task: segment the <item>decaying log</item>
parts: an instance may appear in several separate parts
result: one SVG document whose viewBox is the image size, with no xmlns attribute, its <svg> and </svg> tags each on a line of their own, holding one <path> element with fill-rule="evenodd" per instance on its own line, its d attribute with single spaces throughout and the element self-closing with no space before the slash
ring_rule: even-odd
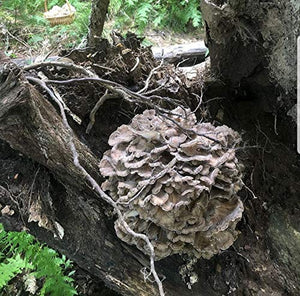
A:
<svg viewBox="0 0 300 296">
<path fill-rule="evenodd" d="M 181 66 L 191 66 L 203 62 L 207 53 L 207 49 L 203 41 L 198 42 L 183 44 L 179 44 L 166 47 L 153 47 L 152 50 L 154 57 L 157 59 L 163 60 L 170 63 L 176 64 L 180 63 Z"/>
<path fill-rule="evenodd" d="M 67 132 L 63 126 L 61 120 L 58 116 L 56 111 L 48 101 L 43 98 L 35 88 L 31 86 L 21 73 L 19 69 L 14 67 L 13 64 L 6 64 L 2 70 L 0 78 L 4 83 L 0 86 L 0 96 L 1 100 L 0 113 L 0 119 L 1 123 L 0 130 L 1 139 L 8 142 L 12 147 L 49 168 L 53 173 L 57 174 L 62 181 L 72 184 L 81 189 L 86 187 L 82 174 L 74 167 L 72 158 L 68 150 L 66 140 Z M 87 147 L 77 140 L 76 145 L 80 155 L 84 156 L 81 160 L 93 176 L 99 180 L 97 169 L 97 160 Z"/>
<path fill-rule="evenodd" d="M 64 238 L 54 240 L 53 233 L 39 227 L 34 222 L 28 223 L 28 215 L 23 216 L 21 222 L 18 214 L 18 208 L 12 201 L 10 205 L 6 194 L 0 196 L 0 204 L 9 204 L 16 214 L 9 217 L 5 215 L 0 217 L 0 221 L 9 226 L 20 225 L 25 222 L 25 227 L 40 240 L 61 251 L 75 261 L 79 266 L 100 278 L 109 286 L 123 295 L 158 295 L 158 289 L 151 279 L 146 280 L 149 262 L 147 257 L 136 249 L 121 242 L 116 236 L 112 224 L 112 219 L 107 217 L 104 212 L 109 210 L 109 206 L 103 204 L 90 186 L 85 180 L 85 176 L 81 172 L 74 164 L 68 146 L 68 133 L 55 107 L 34 87 L 28 83 L 21 70 L 14 65 L 8 63 L 1 67 L 0 72 L 0 139 L 8 143 L 14 149 L 43 166 L 53 177 L 51 201 L 55 210 L 44 214 L 51 216 L 51 221 L 58 221 L 64 230 Z M 197 290 L 207 290 L 206 284 L 200 281 L 195 286 L 195 293 L 189 290 L 178 274 L 178 267 L 183 262 L 177 262 L 172 257 L 158 263 L 157 270 L 160 277 L 165 279 L 163 283 L 167 295 L 198 295 Z M 97 168 L 99 159 L 75 136 L 74 141 L 81 163 L 93 178 L 100 182 L 101 178 Z M 205 295 L 214 295 L 212 290 Z"/>
<path fill-rule="evenodd" d="M 19 230 L 25 227 L 41 241 L 62 252 L 88 272 L 101 279 L 110 287 L 124 295 L 158 295 L 157 286 L 147 277 L 149 258 L 135 248 L 120 241 L 115 234 L 113 223 L 115 219 L 111 212 L 111 207 L 101 201 L 89 184 L 85 181 L 85 177 L 73 163 L 68 143 L 67 131 L 57 110 L 46 94 L 42 96 L 42 89 L 29 84 L 22 71 L 12 64 L 0 65 L 0 207 L 9 205 L 15 213 L 11 216 L 0 214 L 0 221 L 9 230 Z M 291 136 L 293 131 L 284 121 L 278 121 L 278 135 L 273 133 L 274 118 L 258 111 L 256 102 L 238 102 L 221 104 L 217 102 L 224 102 L 224 83 L 220 88 L 211 90 L 216 94 L 208 96 L 205 88 L 203 102 L 217 108 L 212 117 L 221 123 L 236 127 L 240 130 L 245 130 L 246 138 L 251 143 L 262 147 L 245 158 L 249 158 L 246 182 L 259 198 L 254 199 L 244 191 L 242 196 L 245 206 L 245 216 L 239 224 L 240 236 L 233 247 L 217 255 L 208 261 L 201 259 L 194 266 L 190 259 L 175 255 L 157 262 L 156 269 L 161 279 L 165 278 L 163 284 L 166 295 L 176 296 L 263 295 L 299 295 L 299 242 L 299 228 L 297 223 L 299 215 L 299 159 L 294 148 L 288 148 L 285 144 L 293 141 L 289 139 L 284 142 L 284 135 Z M 102 116 L 108 109 L 117 114 L 120 100 L 115 102 L 105 102 L 98 111 L 95 125 L 89 138 L 85 136 L 85 126 L 79 126 L 73 122 L 72 127 L 75 133 L 74 140 L 82 165 L 98 182 L 102 181 L 98 171 L 98 163 L 108 138 L 96 133 L 99 126 L 112 124 L 112 120 L 104 121 Z M 35 222 L 28 222 L 30 207 L 28 200 L 36 201 L 36 196 L 50 207 L 43 207 L 44 213 L 52 221 L 58 222 L 64 229 L 63 239 L 54 238 L 53 231 L 42 228 Z M 201 69 L 197 67 L 181 70 L 192 83 Z M 193 270 L 198 276 L 198 282 L 188 288 Z M 87 103 L 80 97 L 72 96 L 72 104 Z M 80 83 L 79 78 L 66 90 L 69 91 Z M 203 95 L 198 93 L 200 107 Z M 87 82 L 87 94 L 91 82 Z M 11 167 L 10 171 L 5 167 L 8 163 Z M 19 179 L 24 181 L 18 186 Z M 63 87 L 57 91 L 64 91 Z"/>
</svg>

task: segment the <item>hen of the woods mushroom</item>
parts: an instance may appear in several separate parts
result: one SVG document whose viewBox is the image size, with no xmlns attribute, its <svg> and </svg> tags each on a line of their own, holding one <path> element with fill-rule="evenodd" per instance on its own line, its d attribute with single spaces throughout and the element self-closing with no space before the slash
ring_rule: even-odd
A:
<svg viewBox="0 0 300 296">
<path fill-rule="evenodd" d="M 232 245 L 239 232 L 235 230 L 237 222 L 242 218 L 243 205 L 236 193 L 242 188 L 242 167 L 235 154 L 235 149 L 241 139 L 238 133 L 225 125 L 216 127 L 209 123 L 198 123 L 194 114 L 188 109 L 183 109 L 178 107 L 172 111 L 171 120 L 160 116 L 153 110 L 147 110 L 133 118 L 131 124 L 121 126 L 109 137 L 109 144 L 113 148 L 105 152 L 100 163 L 100 173 L 108 178 L 102 185 L 102 189 L 109 192 L 111 196 L 119 205 L 127 223 L 134 231 L 146 234 L 149 238 L 155 249 L 156 260 L 178 253 L 184 253 L 198 257 L 210 258 L 221 250 L 225 250 Z M 147 246 L 143 240 L 134 237 L 127 233 L 119 219 L 115 221 L 115 229 L 118 237 L 127 243 L 136 245 L 144 253 L 149 254 Z"/>
</svg>

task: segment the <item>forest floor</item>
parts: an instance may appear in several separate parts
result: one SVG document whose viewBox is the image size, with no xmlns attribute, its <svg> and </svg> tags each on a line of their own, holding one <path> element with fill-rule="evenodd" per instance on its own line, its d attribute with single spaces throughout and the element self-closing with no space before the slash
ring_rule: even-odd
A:
<svg viewBox="0 0 300 296">
<path fill-rule="evenodd" d="M 53 34 L 58 36 L 57 37 L 53 36 L 44 36 L 35 31 L 39 29 L 34 28 L 32 32 L 30 28 L 21 28 L 9 29 L 0 23 L 0 46 L 10 58 L 28 58 L 40 56 L 42 57 L 48 55 L 59 55 L 60 51 L 67 48 L 71 49 L 84 48 L 85 46 L 85 38 L 77 42 L 73 47 L 69 48 L 72 37 L 68 32 L 68 27 L 66 26 L 66 32 L 63 34 Z M 172 45 L 197 42 L 204 39 L 204 32 L 203 28 L 195 29 L 185 32 L 178 32 L 168 29 L 162 29 L 160 30 L 148 28 L 142 35 L 143 40 L 142 45 L 144 46 L 161 47 L 166 47 Z M 110 23 L 105 24 L 105 32 L 104 37 L 108 39 L 110 43 L 112 40 L 110 33 L 114 29 Z M 37 40 L 33 45 L 27 37 L 35 34 L 37 34 Z M 124 36 L 129 30 L 124 29 L 121 31 L 116 31 Z"/>
<path fill-rule="evenodd" d="M 238 292 L 244 295 L 297 295 L 296 289 L 293 285 L 293 276 L 289 279 L 284 279 L 284 273 L 286 266 L 292 271 L 298 267 L 298 258 L 295 254 L 295 263 L 285 264 L 284 260 L 290 257 L 282 255 L 296 252 L 285 243 L 294 239 L 290 232 L 294 229 L 299 229 L 297 222 L 299 215 L 299 208 L 295 207 L 300 186 L 297 176 L 299 176 L 299 161 L 293 155 L 293 148 L 289 144 L 290 140 L 285 131 L 290 128 L 286 122 L 269 113 L 264 112 L 260 102 L 251 98 L 251 91 L 246 95 L 236 90 L 235 98 L 233 92 L 222 85 L 216 84 L 212 86 L 208 86 L 204 98 L 210 121 L 225 124 L 244 134 L 244 139 L 249 147 L 241 150 L 241 157 L 246 165 L 245 182 L 257 196 L 252 196 L 251 192 L 245 188 L 240 194 L 246 208 L 243 219 L 238 226 L 241 234 L 235 245 L 210 261 L 200 260 L 196 267 L 202 283 L 209 283 L 210 288 L 202 292 L 210 291 L 205 295 L 234 295 Z M 163 47 L 176 44 L 195 42 L 203 39 L 203 33 L 178 33 L 167 31 L 147 30 L 145 35 L 148 45 Z M 129 121 L 122 114 L 130 114 L 128 110 L 121 109 L 122 105 L 117 102 L 112 102 L 103 106 L 102 121 L 100 115 L 95 125 L 97 131 L 109 135 L 116 126 Z M 108 296 L 108 290 L 104 288 L 102 283 L 83 273 L 79 273 L 76 282 L 86 289 L 82 293 L 88 295 L 103 295 Z M 133 76 L 131 80 L 121 74 L 126 71 L 116 71 L 111 73 L 113 80 L 133 88 L 132 81 L 141 81 Z M 69 105 L 79 112 L 87 111 L 82 117 L 87 118 L 89 104 L 95 103 L 96 99 L 89 93 L 89 99 L 93 98 L 94 102 L 82 99 L 86 109 L 81 106 L 71 105 L 73 98 L 70 97 Z M 59 54 L 60 46 L 46 44 L 33 54 L 43 54 L 48 53 L 54 48 L 50 55 Z M 29 54 L 28 48 L 21 42 L 15 40 L 17 46 L 13 50 L 16 57 L 24 57 Z M 277 223 L 282 223 L 282 235 L 277 237 L 273 233 Z M 108 139 L 99 136 L 99 143 L 89 143 L 91 147 L 105 142 Z M 68 99 L 69 88 L 62 89 Z M 133 65 L 128 65 L 129 70 L 135 63 L 135 56 L 132 56 Z M 108 68 L 114 67 L 113 59 L 108 59 L 111 63 Z M 121 77 L 114 77 L 115 72 L 119 73 Z M 279 257 L 278 266 L 274 258 Z M 281 252 L 282 256 L 277 256 L 277 252 Z M 85 89 L 79 93 L 87 93 Z M 103 128 L 103 121 L 107 124 Z"/>
<path fill-rule="evenodd" d="M 183 32 L 180 33 L 168 30 L 155 30 L 149 29 L 145 32 L 144 37 L 145 35 L 145 40 L 152 44 L 153 46 L 162 47 L 178 44 L 187 43 L 197 42 L 204 39 L 204 33 L 202 29 L 199 29 L 195 31 L 187 33 Z"/>
</svg>

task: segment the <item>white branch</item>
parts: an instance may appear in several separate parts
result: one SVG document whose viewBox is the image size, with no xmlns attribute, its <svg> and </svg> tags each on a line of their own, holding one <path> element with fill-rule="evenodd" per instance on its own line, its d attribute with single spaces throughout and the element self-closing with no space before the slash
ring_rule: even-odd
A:
<svg viewBox="0 0 300 296">
<path fill-rule="evenodd" d="M 27 77 L 28 80 L 32 82 L 41 86 L 51 97 L 56 103 L 59 107 L 62 118 L 63 123 L 68 131 L 68 135 L 69 139 L 67 141 L 73 157 L 73 161 L 75 166 L 81 171 L 92 187 L 102 199 L 112 206 L 115 210 L 117 214 L 120 221 L 127 232 L 136 238 L 139 238 L 145 241 L 149 249 L 150 253 L 150 268 L 153 275 L 156 283 L 158 287 L 160 296 L 165 296 L 163 288 L 162 283 L 156 271 L 154 262 L 155 254 L 154 248 L 148 237 L 144 234 L 138 233 L 132 230 L 127 223 L 124 218 L 117 204 L 109 195 L 104 192 L 96 181 L 86 170 L 80 163 L 79 156 L 74 143 L 73 131 L 68 123 L 64 107 L 59 99 L 55 95 L 51 90 L 45 83 L 45 82 L 39 79 L 31 77 Z"/>
</svg>

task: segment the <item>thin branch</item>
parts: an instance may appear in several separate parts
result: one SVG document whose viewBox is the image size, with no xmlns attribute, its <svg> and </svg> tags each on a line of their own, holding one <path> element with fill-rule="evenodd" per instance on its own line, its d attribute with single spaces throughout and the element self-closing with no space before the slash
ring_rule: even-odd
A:
<svg viewBox="0 0 300 296">
<path fill-rule="evenodd" d="M 138 66 L 140 62 L 140 61 L 139 57 L 136 57 L 136 64 L 134 66 L 129 72 L 133 72 Z"/>
<path fill-rule="evenodd" d="M 112 68 L 101 65 L 94 63 L 93 66 L 94 66 L 101 69 L 108 70 L 112 72 L 115 72 L 116 70 Z"/>
<path fill-rule="evenodd" d="M 11 33 L 10 32 L 5 26 L 3 29 L 5 34 L 6 32 L 10 37 L 14 39 L 26 47 L 31 51 L 32 47 L 29 45 L 24 41 L 15 36 Z"/>
<path fill-rule="evenodd" d="M 89 77 L 83 78 L 76 78 L 62 81 L 56 80 L 51 80 L 45 81 L 48 83 L 65 84 L 85 81 L 96 82 L 109 89 L 113 92 L 113 88 L 120 88 L 130 96 L 134 98 L 147 101 L 157 99 L 155 100 L 160 100 L 165 101 L 179 107 L 182 103 L 181 101 L 167 97 L 164 97 L 156 95 L 152 95 L 148 97 L 142 94 L 148 87 L 149 82 L 151 78 L 155 71 L 161 67 L 163 63 L 163 59 L 159 66 L 152 69 L 147 80 L 144 88 L 137 92 L 130 91 L 130 90 L 118 83 L 108 80 L 100 78 L 93 72 L 81 66 L 71 63 L 53 61 L 36 63 L 31 65 L 26 66 L 25 65 L 23 69 L 27 71 L 32 69 L 50 66 L 60 67 L 64 67 L 76 71 Z"/>
<path fill-rule="evenodd" d="M 129 96 L 135 99 L 139 100 L 145 104 L 150 101 L 154 99 L 165 101 L 174 105 L 180 105 L 182 102 L 178 100 L 169 98 L 170 97 L 164 97 L 156 95 L 152 95 L 148 97 L 141 93 L 132 91 L 128 89 L 122 85 L 116 82 L 94 76 L 94 77 L 75 78 L 66 80 L 48 80 L 44 81 L 47 83 L 56 84 L 66 84 L 82 82 L 94 82 L 99 84 L 105 87 L 111 91 L 112 92 L 119 92 L 120 90 L 128 96 Z"/>
<path fill-rule="evenodd" d="M 68 115 L 70 115 L 74 121 L 80 125 L 81 125 L 82 122 L 81 118 L 72 112 L 69 108 L 65 103 L 60 95 L 57 90 L 53 87 L 53 91 L 56 97 L 59 99 Z"/>
<path fill-rule="evenodd" d="M 213 132 L 203 133 L 199 133 L 191 129 L 187 129 L 183 127 L 175 120 L 166 116 L 163 114 L 158 114 L 161 116 L 175 124 L 180 130 L 186 134 L 196 134 L 196 135 L 204 137 L 219 144 L 224 148 L 226 148 L 220 141 L 216 139 L 209 136 L 207 135 L 210 134 L 216 134 Z"/>
<path fill-rule="evenodd" d="M 152 94 L 157 91 L 161 89 L 165 86 L 165 83 L 162 84 L 156 88 L 143 93 L 144 95 L 148 95 Z"/>
<path fill-rule="evenodd" d="M 181 130 L 189 134 L 193 133 L 218 143 L 221 144 L 218 140 L 211 137 L 206 134 L 200 134 L 192 130 L 189 130 L 182 127 L 175 121 L 173 119 L 166 116 L 163 114 L 173 115 L 177 116 L 170 111 L 158 106 L 151 101 L 154 99 L 165 101 L 172 104 L 176 106 L 180 106 L 184 110 L 182 106 L 180 101 L 166 97 L 162 97 L 157 95 L 152 95 L 148 97 L 142 94 L 142 92 L 145 88 L 146 91 L 147 81 L 144 88 L 137 92 L 133 92 L 120 84 L 116 82 L 105 79 L 99 78 L 97 75 L 83 67 L 74 64 L 61 62 L 43 62 L 41 63 L 35 64 L 24 67 L 24 70 L 48 66 L 57 66 L 64 67 L 75 70 L 84 74 L 89 77 L 81 78 L 75 78 L 67 80 L 59 81 L 61 80 L 47 80 L 43 82 L 47 83 L 60 84 L 65 84 L 81 82 L 94 82 L 98 83 L 106 88 L 112 92 L 122 97 L 126 100 L 130 102 L 139 104 L 143 104 L 150 107 L 155 109 L 160 115 L 176 124 Z M 162 60 L 159 66 L 152 69 L 148 78 L 148 85 L 151 77 L 156 70 L 162 66 L 163 60 Z"/>
<path fill-rule="evenodd" d="M 109 95 L 108 90 L 106 90 L 105 94 L 100 98 L 90 113 L 90 117 L 89 115 L 90 121 L 86 129 L 86 132 L 88 135 L 93 126 L 95 122 L 95 115 L 98 110 L 106 100 L 114 98 L 116 98 L 116 95 L 110 94 Z"/>
<path fill-rule="evenodd" d="M 150 81 L 152 77 L 156 70 L 158 70 L 163 65 L 164 61 L 164 59 L 162 59 L 161 63 L 156 67 L 152 69 L 149 75 L 146 80 L 145 85 L 142 89 L 137 92 L 138 94 L 142 94 L 143 93 L 148 89 Z"/>
<path fill-rule="evenodd" d="M 279 135 L 277 131 L 277 114 L 275 114 L 274 117 L 274 133 L 278 136 Z"/>
<path fill-rule="evenodd" d="M 108 80 L 100 78 L 92 77 L 86 77 L 84 78 L 76 78 L 65 80 L 46 80 L 45 83 L 56 84 L 66 84 L 82 82 L 94 82 L 99 84 L 106 88 L 113 93 L 124 98 L 126 100 L 132 103 L 141 104 L 145 105 L 152 108 L 157 109 L 162 112 L 168 114 L 173 115 L 177 115 L 166 109 L 160 107 L 151 101 L 155 99 L 165 101 L 176 106 L 181 106 L 178 102 L 180 101 L 166 97 L 163 97 L 155 95 L 148 97 L 142 94 L 139 94 L 128 89 L 120 84 L 113 81 Z"/>
<path fill-rule="evenodd" d="M 193 93 L 193 94 L 198 100 L 198 104 L 197 106 L 192 113 L 196 113 L 198 109 L 199 109 L 202 104 L 203 98 L 203 86 L 202 84 L 200 92 L 200 96 L 197 94 Z"/>
<path fill-rule="evenodd" d="M 89 77 L 97 77 L 97 75 L 83 67 L 70 63 L 60 62 L 53 61 L 49 62 L 44 62 L 36 63 L 22 67 L 26 71 L 33 69 L 50 66 L 61 67 L 65 68 L 70 69 L 83 74 Z"/>
<path fill-rule="evenodd" d="M 59 99 L 57 99 L 53 92 L 47 86 L 45 82 L 39 79 L 31 77 L 27 77 L 28 80 L 42 87 L 58 105 L 61 113 L 63 123 L 65 127 L 68 131 L 68 138 L 69 138 L 67 142 L 71 151 L 73 159 L 74 165 L 82 172 L 84 176 L 89 182 L 92 187 L 102 199 L 112 206 L 115 210 L 122 225 L 127 232 L 136 238 L 143 239 L 146 243 L 150 252 L 150 267 L 156 283 L 158 287 L 160 296 L 165 296 L 163 288 L 162 283 L 156 271 L 154 262 L 155 254 L 154 248 L 148 237 L 144 234 L 133 231 L 127 223 L 124 218 L 121 211 L 116 203 L 109 195 L 104 192 L 96 181 L 86 170 L 80 163 L 79 159 L 79 155 L 76 149 L 74 142 L 73 131 L 70 126 L 67 120 L 66 114 L 63 106 Z"/>
<path fill-rule="evenodd" d="M 39 169 L 37 169 L 33 179 L 32 186 L 31 184 L 30 191 L 28 204 L 28 208 L 30 208 L 32 196 L 33 190 L 37 175 L 38 175 L 40 169 L 40 165 L 38 168 Z"/>
<path fill-rule="evenodd" d="M 150 185 L 154 183 L 152 182 L 155 181 L 161 178 L 173 168 L 176 163 L 176 158 L 174 158 L 166 165 L 165 165 L 163 170 L 159 172 L 156 176 L 152 176 L 149 180 L 147 184 L 142 187 L 129 201 L 125 202 L 120 201 L 122 202 L 117 201 L 116 203 L 123 205 L 128 205 L 134 201 L 135 199 L 139 197 L 144 190 L 145 189 Z"/>
<path fill-rule="evenodd" d="M 253 199 L 257 199 L 258 198 L 250 188 L 243 182 L 244 187 L 250 192 L 253 197 Z"/>
</svg>

